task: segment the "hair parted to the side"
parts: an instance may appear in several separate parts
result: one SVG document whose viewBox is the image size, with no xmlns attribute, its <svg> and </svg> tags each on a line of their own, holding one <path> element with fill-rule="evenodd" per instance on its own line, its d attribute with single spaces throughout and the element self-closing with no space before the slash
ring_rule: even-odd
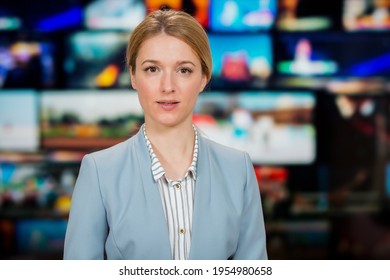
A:
<svg viewBox="0 0 390 280">
<path fill-rule="evenodd" d="M 147 15 L 143 21 L 137 26 L 131 34 L 127 47 L 126 54 L 126 63 L 130 70 L 134 73 L 136 66 L 136 60 L 140 47 L 144 41 L 152 37 L 163 33 L 177 38 L 188 44 L 199 58 L 202 66 L 202 73 L 206 76 L 209 82 L 211 77 L 212 65 L 212 59 L 210 47 L 207 35 L 205 31 L 198 21 L 190 15 L 182 11 L 170 10 L 157 10 Z"/>
</svg>

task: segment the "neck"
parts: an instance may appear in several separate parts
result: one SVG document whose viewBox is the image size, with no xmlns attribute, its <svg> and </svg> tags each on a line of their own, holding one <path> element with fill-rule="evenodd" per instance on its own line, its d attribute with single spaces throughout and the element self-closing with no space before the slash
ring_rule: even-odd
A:
<svg viewBox="0 0 390 280">
<path fill-rule="evenodd" d="M 149 123 L 145 124 L 146 133 L 149 139 L 152 144 L 153 148 L 158 150 L 161 155 L 167 156 L 169 155 L 173 157 L 181 157 L 189 155 L 192 156 L 194 142 L 195 140 L 195 135 L 192 123 L 184 124 L 175 127 L 155 126 Z"/>
<path fill-rule="evenodd" d="M 163 167 L 166 173 L 166 177 L 170 179 L 179 179 L 183 177 L 191 164 L 194 150 L 195 133 L 191 123 L 182 127 L 160 127 L 156 128 L 148 123 L 145 124 L 146 133 L 152 145 L 153 150 Z"/>
</svg>

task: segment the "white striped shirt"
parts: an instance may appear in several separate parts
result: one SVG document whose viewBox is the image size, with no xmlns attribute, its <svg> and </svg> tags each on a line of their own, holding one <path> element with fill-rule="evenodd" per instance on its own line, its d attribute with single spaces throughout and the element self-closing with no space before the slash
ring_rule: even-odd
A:
<svg viewBox="0 0 390 280">
<path fill-rule="evenodd" d="M 197 131 L 194 126 L 195 136 L 194 151 L 191 165 L 182 179 L 178 180 L 170 180 L 165 176 L 165 172 L 160 162 L 154 152 L 151 144 L 146 134 L 145 125 L 143 127 L 144 136 L 148 148 L 152 163 L 152 172 L 155 182 L 157 182 L 167 224 L 171 248 L 172 258 L 175 260 L 185 260 L 189 259 L 189 255 L 191 244 L 193 207 L 196 175 L 196 167 L 198 152 L 198 138 Z"/>
</svg>

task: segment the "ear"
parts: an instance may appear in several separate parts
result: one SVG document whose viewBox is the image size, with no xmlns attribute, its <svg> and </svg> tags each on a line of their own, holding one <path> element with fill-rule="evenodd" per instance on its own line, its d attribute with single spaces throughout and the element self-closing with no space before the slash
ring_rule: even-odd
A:
<svg viewBox="0 0 390 280">
<path fill-rule="evenodd" d="M 130 79 L 132 88 L 136 90 L 137 89 L 135 75 L 133 72 L 133 70 L 131 67 L 129 72 L 130 76 Z"/>
<path fill-rule="evenodd" d="M 200 92 L 203 92 L 204 89 L 207 84 L 208 80 L 207 82 L 207 78 L 206 75 L 202 75 L 201 85 L 201 89 Z"/>
</svg>

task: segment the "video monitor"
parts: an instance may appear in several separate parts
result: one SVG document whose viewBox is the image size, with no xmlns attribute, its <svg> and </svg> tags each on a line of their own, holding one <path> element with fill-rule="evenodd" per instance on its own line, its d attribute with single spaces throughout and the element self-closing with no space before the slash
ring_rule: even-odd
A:
<svg viewBox="0 0 390 280">
<path fill-rule="evenodd" d="M 169 9 L 178 10 L 182 10 L 183 6 L 183 1 L 181 0 L 146 0 L 144 1 L 148 12 L 151 12 L 165 8 Z"/>
<path fill-rule="evenodd" d="M 135 92 L 128 90 L 124 91 L 106 90 L 93 90 L 89 91 L 43 91 L 41 97 L 41 123 L 42 147 L 49 150 L 53 149 L 95 150 L 111 146 L 125 140 L 137 132 L 143 121 L 143 112 Z"/>
<path fill-rule="evenodd" d="M 85 9 L 84 24 L 88 29 L 99 30 L 132 30 L 142 21 L 146 14 L 146 8 L 143 0 L 95 0 L 88 4 Z"/>
<path fill-rule="evenodd" d="M 194 122 L 201 132 L 216 142 L 248 152 L 254 164 L 310 164 L 316 159 L 316 131 L 313 113 L 316 103 L 315 97 L 312 92 L 272 91 L 243 91 L 238 93 L 220 92 L 207 92 L 200 95 L 195 108 Z"/>
<path fill-rule="evenodd" d="M 211 0 L 145 0 L 146 9 L 148 13 L 164 8 L 168 8 L 176 10 L 182 10 L 188 13 L 194 17 L 206 30 L 209 26 L 209 7 Z"/>
<path fill-rule="evenodd" d="M 91 89 L 96 88 L 130 88 L 130 79 L 128 70 L 126 65 L 125 58 L 126 49 L 129 37 L 129 33 L 123 32 L 82 32 L 74 33 L 69 37 L 64 66 L 67 88 Z"/>
<path fill-rule="evenodd" d="M 18 253 L 26 254 L 36 254 L 36 257 L 42 256 L 43 257 L 48 255 L 57 254 L 61 257 L 62 255 L 65 237 L 67 222 L 65 219 L 22 219 L 16 223 L 16 242 Z"/>
<path fill-rule="evenodd" d="M 10 31 L 17 30 L 22 27 L 22 19 L 19 13 L 18 14 L 18 9 L 8 1 L 8 3 L 4 3 L 4 0 L 0 5 L 0 23 L 1 21 L 0 27 L 0 31 Z"/>
<path fill-rule="evenodd" d="M 59 1 L 45 0 L 40 0 L 38 4 L 37 1 L 21 0 L 15 0 L 11 1 L 1 1 L 3 2 L 0 7 L 4 7 L 8 10 L 13 11 L 17 17 L 21 19 L 21 26 L 26 30 L 44 32 L 54 32 L 70 30 L 81 27 L 83 17 L 83 13 L 81 1 L 77 0 L 63 0 Z"/>
<path fill-rule="evenodd" d="M 231 35 L 233 34 L 209 34 L 210 45 L 212 53 L 213 65 L 212 78 L 211 82 L 214 87 L 230 87 L 237 86 L 237 88 L 262 86 L 272 74 L 272 63 L 273 63 L 271 39 L 268 34 L 241 34 Z"/>
<path fill-rule="evenodd" d="M 343 7 L 343 24 L 344 28 L 348 31 L 386 31 L 390 30 L 390 0 L 344 0 Z"/>
<path fill-rule="evenodd" d="M 42 206 L 45 206 L 47 197 L 43 194 L 48 194 L 48 187 L 50 183 L 44 177 L 44 173 L 40 164 L 35 163 L 33 164 L 5 162 L 0 162 L 0 208 L 7 208 L 24 207 L 35 208 L 37 209 Z"/>
<path fill-rule="evenodd" d="M 349 77 L 372 78 L 379 77 L 388 78 L 390 74 L 390 51 L 388 47 L 390 43 L 390 38 L 377 36 L 381 34 L 370 34 L 375 36 L 368 38 L 363 34 L 347 34 L 351 36 L 345 36 L 345 34 L 324 34 L 298 35 L 286 34 L 279 36 L 275 44 L 277 57 L 276 67 L 278 75 L 287 76 L 328 77 Z"/>
<path fill-rule="evenodd" d="M 27 90 L 0 90 L 0 150 L 5 151 L 32 152 L 38 150 L 39 146 L 39 102 L 37 94 L 35 91 Z"/>
<path fill-rule="evenodd" d="M 56 68 L 55 47 L 53 43 L 39 38 L 23 38 L 19 37 L 15 34 L 4 33 L 0 35 L 0 88 L 26 88 L 31 89 L 50 88 L 56 85 Z"/>
<path fill-rule="evenodd" d="M 63 166 L 56 166 L 59 168 L 51 168 L 48 171 L 48 164 L 43 162 L 46 158 L 38 162 L 6 162 L 0 161 L 0 209 L 6 209 L 9 211 L 20 209 L 37 211 L 42 210 L 46 211 L 50 210 L 52 214 L 68 214 L 71 197 L 76 180 L 81 159 L 73 162 L 67 162 L 66 168 Z M 56 161 L 56 163 L 66 163 L 62 161 Z M 48 162 L 53 163 L 50 159 Z"/>
<path fill-rule="evenodd" d="M 323 1 L 301 0 L 279 0 L 277 12 L 276 27 L 278 30 L 291 32 L 300 31 L 336 30 L 340 28 L 341 24 L 341 3 L 338 1 Z"/>
<path fill-rule="evenodd" d="M 276 8 L 276 0 L 268 0 L 264 1 L 254 0 L 241 1 L 237 0 L 214 0 L 210 2 L 210 30 L 217 32 L 247 32 L 263 30 L 268 30 L 272 27 L 275 20 Z"/>
</svg>

